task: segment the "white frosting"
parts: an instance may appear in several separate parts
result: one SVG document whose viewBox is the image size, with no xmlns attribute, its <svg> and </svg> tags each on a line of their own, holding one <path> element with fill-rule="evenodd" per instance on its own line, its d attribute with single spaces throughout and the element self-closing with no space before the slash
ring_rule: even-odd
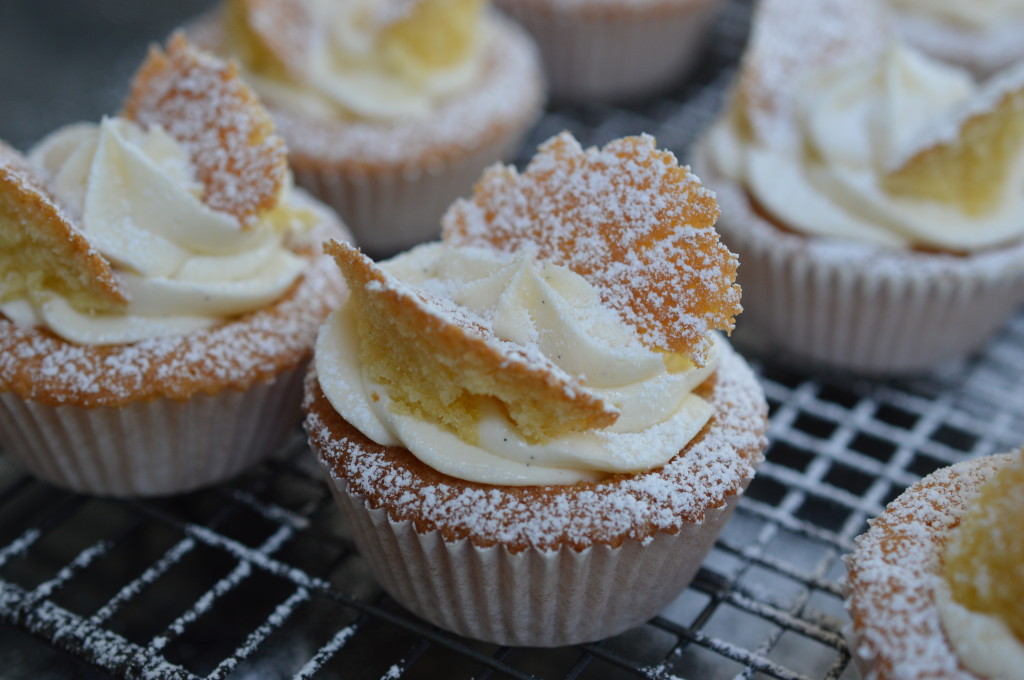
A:
<svg viewBox="0 0 1024 680">
<path fill-rule="evenodd" d="M 483 46 L 487 44 L 489 25 L 483 22 L 472 31 L 472 42 L 465 56 L 448 67 L 436 69 L 409 67 L 410 55 L 400 55 L 382 46 L 383 36 L 390 26 L 409 12 L 415 3 L 407 0 L 306 0 L 303 4 L 310 15 L 315 35 L 309 37 L 301 70 L 293 68 L 286 74 L 244 68 L 244 76 L 265 99 L 284 109 L 316 118 L 331 119 L 343 114 L 372 119 L 393 119 L 423 116 L 433 111 L 442 99 L 474 82 L 483 69 Z M 245 47 L 237 44 L 234 49 L 244 53 Z M 434 41 L 445 39 L 439 35 Z"/>
<path fill-rule="evenodd" d="M 771 215 L 793 230 L 816 237 L 855 240 L 892 248 L 920 246 L 958 252 L 977 252 L 1024 236 L 1024 194 L 1021 190 L 1024 164 L 1018 164 L 994 210 L 982 216 L 968 216 L 950 204 L 892 196 L 881 186 L 885 173 L 896 166 L 957 107 L 963 106 L 976 90 L 967 72 L 938 63 L 904 46 L 894 44 L 876 56 L 813 75 L 798 86 L 795 98 L 795 121 L 799 139 L 794 143 L 761 144 L 747 141 L 728 118 L 718 123 L 707 136 L 710 160 L 722 174 L 744 185 L 755 200 Z"/>
<path fill-rule="evenodd" d="M 964 666 L 986 680 L 1015 680 L 1020 678 L 1024 667 L 1024 645 L 1000 618 L 970 610 L 954 600 L 947 584 L 943 581 L 935 588 L 936 603 L 947 638 Z"/>
<path fill-rule="evenodd" d="M 386 389 L 367 380 L 358 360 L 357 340 L 348 305 L 335 312 L 321 330 L 316 351 L 316 366 L 322 390 L 339 414 L 377 444 L 406 447 L 425 463 L 446 474 L 476 482 L 511 485 L 561 484 L 598 479 L 611 472 L 641 472 L 665 464 L 701 430 L 711 415 L 711 405 L 691 392 L 716 370 L 719 358 L 717 336 L 705 367 L 670 372 L 661 354 L 646 349 L 611 309 L 602 305 L 595 290 L 584 279 L 562 266 L 537 261 L 529 251 L 510 256 L 478 248 L 458 248 L 436 243 L 421 246 L 382 265 L 392 274 L 428 294 L 452 300 L 493 330 L 498 337 L 539 351 L 561 368 L 584 379 L 587 388 L 620 410 L 620 418 L 606 430 L 565 435 L 539 444 L 528 444 L 498 409 L 481 417 L 478 445 L 468 444 L 441 426 L 392 411 Z"/>
<path fill-rule="evenodd" d="M 61 129 L 42 141 L 30 154 L 30 161 L 49 175 L 56 198 L 73 214 L 92 245 L 115 266 L 115 272 L 130 301 L 123 314 L 89 315 L 76 310 L 55 294 L 45 293 L 31 300 L 14 300 L 0 306 L 7 317 L 22 325 L 44 326 L 62 338 L 78 344 L 125 344 L 153 337 L 184 333 L 216 325 L 229 317 L 259 308 L 281 296 L 300 277 L 305 261 L 285 248 L 286 230 L 264 222 L 244 230 L 234 216 L 212 210 L 200 200 L 201 186 L 192 179 L 190 162 L 184 149 L 159 127 L 145 130 L 125 119 L 104 119 L 99 125 L 80 124 Z"/>
<path fill-rule="evenodd" d="M 960 25 L 970 29 L 981 30 L 1009 22 L 1017 22 L 1024 21 L 1024 0 L 971 0 L 966 2 L 962 0 L 887 0 L 892 7 L 907 13 L 930 15 L 947 22 Z"/>
</svg>

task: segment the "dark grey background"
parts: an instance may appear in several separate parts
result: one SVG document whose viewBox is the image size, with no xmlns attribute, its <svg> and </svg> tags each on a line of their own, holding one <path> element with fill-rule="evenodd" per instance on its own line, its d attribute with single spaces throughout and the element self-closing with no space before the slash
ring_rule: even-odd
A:
<svg viewBox="0 0 1024 680">
<path fill-rule="evenodd" d="M 144 57 L 148 45 L 162 40 L 175 26 L 204 11 L 213 4 L 211 0 L 0 0 L 0 138 L 23 150 L 60 125 L 83 120 L 98 120 L 102 115 L 117 113 L 134 70 Z"/>
</svg>

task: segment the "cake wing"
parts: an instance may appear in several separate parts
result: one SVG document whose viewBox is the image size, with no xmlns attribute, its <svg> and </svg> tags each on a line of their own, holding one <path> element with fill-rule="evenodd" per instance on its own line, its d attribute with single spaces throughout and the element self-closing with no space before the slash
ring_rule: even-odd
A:
<svg viewBox="0 0 1024 680">
<path fill-rule="evenodd" d="M 80 310 L 94 312 L 109 311 L 123 306 L 127 299 L 108 262 L 94 248 L 51 197 L 44 182 L 19 152 L 0 142 L 0 275 L 0 300 L 15 298 L 29 298 L 43 290 L 55 291 Z"/>
<path fill-rule="evenodd" d="M 458 245 L 486 245 L 508 253 L 527 247 L 537 248 L 539 258 L 569 267 L 597 288 L 604 302 L 616 310 L 627 324 L 636 329 L 646 346 L 667 352 L 688 354 L 699 363 L 703 359 L 707 334 L 714 329 L 731 330 L 740 308 L 740 288 L 734 283 L 738 259 L 720 241 L 713 225 L 720 214 L 715 198 L 671 153 L 657 150 L 652 136 L 629 137 L 613 141 L 602 149 L 582 149 L 572 136 L 564 132 L 543 144 L 524 174 L 503 165 L 488 169 L 476 186 L 472 199 L 456 201 L 443 218 L 444 241 Z"/>
<path fill-rule="evenodd" d="M 154 46 L 134 79 L 123 115 L 145 125 L 160 125 L 187 149 L 197 173 L 197 178 L 205 188 L 203 199 L 209 207 L 237 216 L 244 225 L 275 205 L 287 175 L 286 148 L 283 141 L 274 131 L 273 121 L 252 90 L 240 78 L 236 64 L 220 60 L 191 46 L 182 33 L 176 33 L 168 42 L 166 52 Z"/>
<path fill-rule="evenodd" d="M 524 348 L 501 340 L 451 302 L 426 297 L 385 272 L 352 246 L 332 241 L 324 247 L 337 261 L 347 281 L 356 310 L 355 316 L 360 340 L 360 355 L 371 379 L 386 386 L 397 407 L 449 426 L 470 442 L 476 440 L 475 425 L 483 401 L 494 400 L 529 441 L 539 441 L 567 432 L 607 427 L 617 420 L 618 411 L 583 387 L 580 382 L 539 354 L 531 354 Z"/>
<path fill-rule="evenodd" d="M 883 187 L 892 194 L 955 204 L 968 215 L 981 215 L 994 208 L 1005 191 L 1020 189 L 1007 187 L 1024 146 L 1024 63 L 991 79 L 963 106 L 952 111 L 930 137 L 925 136 L 904 162 L 883 177 Z"/>
<path fill-rule="evenodd" d="M 751 35 L 741 65 L 734 94 L 734 114 L 740 117 L 741 126 L 751 138 L 770 145 L 791 134 L 787 128 L 792 120 L 792 100 L 794 92 L 803 78 L 813 72 L 824 70 L 843 61 L 869 55 L 884 48 L 892 34 L 886 18 L 876 0 L 761 0 L 754 13 Z"/>
</svg>

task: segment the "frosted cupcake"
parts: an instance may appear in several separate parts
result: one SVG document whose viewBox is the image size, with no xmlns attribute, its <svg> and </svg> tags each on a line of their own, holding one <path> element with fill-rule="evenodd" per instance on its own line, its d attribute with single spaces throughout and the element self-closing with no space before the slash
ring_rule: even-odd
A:
<svg viewBox="0 0 1024 680">
<path fill-rule="evenodd" d="M 668 153 L 655 150 L 651 137 L 618 139 L 604 148 L 584 150 L 566 133 L 545 143 L 524 173 L 496 165 L 478 183 L 474 199 L 456 202 L 445 217 L 444 239 L 376 265 L 349 246 L 331 245 L 352 291 L 351 300 L 328 319 L 318 339 L 315 364 L 306 386 L 307 432 L 360 546 L 385 590 L 419 616 L 456 633 L 505 645 L 555 646 L 597 640 L 639 624 L 665 607 L 691 580 L 761 460 L 766 422 L 764 396 L 748 367 L 715 330 L 729 328 L 739 308 L 734 256 L 717 241 L 715 198 Z"/>
<path fill-rule="evenodd" d="M 731 105 L 707 133 L 695 153 L 694 165 L 717 194 L 725 216 L 719 226 L 724 241 L 740 255 L 749 311 L 743 322 L 765 347 L 799 360 L 873 374 L 924 371 L 981 346 L 1024 297 L 1024 152 L 1024 68 L 1014 68 L 979 86 L 963 71 L 937 62 L 886 36 L 883 16 L 873 4 L 840 0 L 810 4 L 801 15 L 792 3 L 767 1 L 761 5 Z"/>
<path fill-rule="evenodd" d="M 855 552 L 848 559 L 847 605 L 852 619 L 851 652 L 865 680 L 909 680 L 928 677 L 938 680 L 1011 680 L 1019 677 L 1024 659 L 1024 615 L 1019 604 L 1024 600 L 1024 525 L 1020 509 L 1024 506 L 1024 456 L 1019 452 L 963 462 L 933 473 L 898 497 L 858 540 Z"/>
<path fill-rule="evenodd" d="M 542 82 L 534 47 L 520 29 L 487 10 L 483 0 L 348 0 L 337 2 L 310 0 L 228 0 L 221 11 L 205 17 L 188 30 L 200 44 L 238 59 L 244 75 L 265 101 L 289 147 L 290 161 L 298 183 L 336 208 L 365 250 L 376 255 L 392 254 L 421 242 L 438 238 L 439 219 L 451 200 L 467 193 L 485 166 L 512 155 L 542 106 Z"/>
<path fill-rule="evenodd" d="M 585 102 L 635 99 L 654 94 L 678 82 L 694 65 L 703 46 L 709 24 L 722 4 L 719 0 L 496 0 L 497 6 L 525 26 L 538 43 L 552 96 L 557 99 Z"/>
<path fill-rule="evenodd" d="M 906 41 L 922 51 L 939 59 L 968 68 L 978 76 L 988 76 L 1024 58 L 1024 3 L 1020 0 L 974 0 L 970 2 L 960 2 L 956 0 L 884 0 L 895 16 L 897 29 Z"/>
<path fill-rule="evenodd" d="M 231 66 L 195 50 L 177 35 L 164 52 L 154 49 L 137 76 L 122 116 L 65 127 L 40 142 L 26 158 L 10 147 L 0 146 L 0 240 L 0 444 L 42 480 L 77 491 L 120 496 L 176 493 L 225 480 L 269 454 L 298 421 L 299 389 L 318 325 L 343 296 L 344 285 L 331 260 L 320 253 L 322 239 L 345 238 L 346 232 L 324 207 L 290 187 L 284 146 L 265 111 Z"/>
</svg>

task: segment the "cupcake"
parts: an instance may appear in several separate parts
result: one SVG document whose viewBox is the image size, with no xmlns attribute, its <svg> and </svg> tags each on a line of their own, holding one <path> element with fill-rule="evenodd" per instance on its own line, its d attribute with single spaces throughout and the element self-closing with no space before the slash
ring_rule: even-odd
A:
<svg viewBox="0 0 1024 680">
<path fill-rule="evenodd" d="M 678 82 L 696 62 L 712 19 L 722 4 L 721 0 L 496 0 L 496 5 L 524 26 L 537 42 L 552 96 L 561 100 L 581 102 L 630 100 L 652 95 Z"/>
<path fill-rule="evenodd" d="M 715 330 L 729 329 L 739 308 L 734 256 L 720 244 L 713 227 L 718 211 L 712 194 L 648 136 L 615 140 L 602 149 L 583 149 L 567 132 L 546 142 L 523 174 L 499 165 L 485 172 L 472 199 L 457 201 L 445 215 L 443 238 L 377 265 L 348 245 L 330 244 L 352 296 L 322 327 L 306 388 L 306 431 L 362 552 L 387 592 L 416 615 L 457 634 L 507 645 L 556 646 L 602 639 L 638 624 L 658 613 L 690 582 L 755 471 L 765 445 L 766 409 L 762 391 L 747 365 Z"/>
<path fill-rule="evenodd" d="M 230 65 L 192 48 L 180 34 L 169 41 L 166 52 L 154 48 L 136 77 L 122 115 L 66 127 L 43 139 L 26 157 L 6 145 L 0 151 L 0 446 L 42 480 L 76 491 L 113 496 L 159 495 L 181 492 L 227 479 L 271 453 L 298 421 L 301 383 L 319 325 L 343 297 L 344 285 L 331 259 L 320 253 L 323 239 L 346 238 L 346 232 L 328 210 L 290 185 L 285 148 L 265 110 Z"/>
<path fill-rule="evenodd" d="M 852 619 L 851 652 L 865 680 L 886 680 L 930 678 L 937 680 L 1012 680 L 1019 677 L 1024 663 L 1024 615 L 1020 606 L 1024 598 L 1024 524 L 1020 510 L 1024 505 L 1024 455 L 1017 453 L 970 460 L 936 471 L 896 498 L 857 541 L 854 553 L 848 558 L 847 605 Z"/>
<path fill-rule="evenodd" d="M 188 30 L 201 46 L 237 58 L 245 75 L 270 109 L 289 148 L 290 161 L 298 183 L 335 208 L 350 227 L 361 247 L 376 256 L 389 255 L 438 236 L 440 217 L 450 202 L 467 192 L 485 166 L 512 155 L 542 108 L 543 86 L 534 46 L 519 28 L 488 10 L 482 0 L 407 0 L 324 2 L 309 0 L 226 0 L 221 10 L 199 20 Z"/>
<path fill-rule="evenodd" d="M 700 141 L 693 157 L 696 169 L 718 196 L 724 214 L 719 226 L 724 242 L 737 252 L 744 265 L 741 277 L 750 311 L 742 322 L 760 348 L 802 362 L 875 375 L 924 371 L 980 347 L 1024 298 L 1024 144 L 1024 65 L 977 85 L 965 71 L 934 61 L 886 34 L 884 15 L 875 4 L 851 0 L 812 2 L 803 10 L 783 0 L 766 0 L 758 8 L 754 30 L 730 105 Z"/>
<path fill-rule="evenodd" d="M 883 0 L 894 16 L 896 29 L 906 41 L 922 51 L 939 59 L 968 68 L 978 76 L 988 76 L 1024 58 L 1024 3 L 1020 0 L 975 0 L 971 2 L 959 2 L 955 0 Z"/>
</svg>

